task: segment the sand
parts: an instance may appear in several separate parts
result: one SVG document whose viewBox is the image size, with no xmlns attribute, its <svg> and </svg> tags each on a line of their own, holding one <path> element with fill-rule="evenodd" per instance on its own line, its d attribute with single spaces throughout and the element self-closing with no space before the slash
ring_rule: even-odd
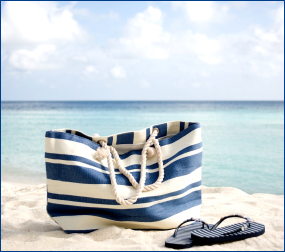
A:
<svg viewBox="0 0 285 252">
<path fill-rule="evenodd" d="M 2 250 L 94 250 L 173 250 L 164 247 L 164 240 L 174 232 L 172 230 L 166 231 L 136 231 L 113 226 L 87 234 L 66 234 L 50 219 L 45 210 L 46 204 L 46 188 L 44 184 L 36 185 L 28 185 L 2 182 Z M 226 244 L 218 245 L 195 247 L 188 250 L 256 250 L 284 250 L 284 195 L 258 194 L 248 194 L 238 189 L 226 187 L 218 188 L 203 187 L 203 201 L 201 217 L 209 223 L 214 223 L 221 217 L 229 214 L 238 213 L 249 217 L 258 222 L 265 224 L 266 228 L 266 234 L 258 237 Z"/>
</svg>

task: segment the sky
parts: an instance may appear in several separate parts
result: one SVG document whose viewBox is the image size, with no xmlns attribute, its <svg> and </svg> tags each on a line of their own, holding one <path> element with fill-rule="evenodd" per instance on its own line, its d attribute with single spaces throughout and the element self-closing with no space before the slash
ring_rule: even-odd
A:
<svg viewBox="0 0 285 252">
<path fill-rule="evenodd" d="M 1 100 L 284 100 L 284 3 L 276 1 L 264 2 L 231 1 L 211 2 L 148 1 L 100 2 L 83 1 L 77 2 L 10 1 L 1 3 Z"/>
</svg>

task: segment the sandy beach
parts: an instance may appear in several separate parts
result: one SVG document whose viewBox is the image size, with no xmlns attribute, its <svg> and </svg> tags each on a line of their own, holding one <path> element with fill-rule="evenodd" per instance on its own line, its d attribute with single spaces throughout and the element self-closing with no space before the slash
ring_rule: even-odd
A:
<svg viewBox="0 0 285 252">
<path fill-rule="evenodd" d="M 113 226 L 87 234 L 65 234 L 49 217 L 46 212 L 46 188 L 45 184 L 31 185 L 4 182 L 2 185 L 2 250 L 33 250 L 104 250 L 173 250 L 164 247 L 164 240 L 174 232 L 172 230 L 166 231 L 136 231 Z M 201 214 L 201 218 L 210 223 L 214 223 L 221 217 L 230 214 L 237 213 L 250 217 L 254 220 L 264 224 L 266 228 L 266 232 L 262 236 L 241 241 L 226 244 L 198 247 L 194 247 L 188 250 L 251 250 L 255 250 L 259 251 L 264 250 L 284 250 L 284 195 L 260 194 L 248 194 L 236 188 L 224 187 L 219 188 L 215 187 L 203 187 L 203 201 Z"/>
</svg>

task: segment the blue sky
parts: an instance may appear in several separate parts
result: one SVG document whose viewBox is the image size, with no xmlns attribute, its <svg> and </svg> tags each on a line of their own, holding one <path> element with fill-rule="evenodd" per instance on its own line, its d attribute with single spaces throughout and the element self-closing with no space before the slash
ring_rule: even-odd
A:
<svg viewBox="0 0 285 252">
<path fill-rule="evenodd" d="M 133 2 L 48 2 L 32 1 L 30 2 L 4 2 L 1 8 L 2 20 L 2 100 L 9 100 L 284 100 L 284 2 L 209 2 L 153 2 L 149 1 Z"/>
</svg>

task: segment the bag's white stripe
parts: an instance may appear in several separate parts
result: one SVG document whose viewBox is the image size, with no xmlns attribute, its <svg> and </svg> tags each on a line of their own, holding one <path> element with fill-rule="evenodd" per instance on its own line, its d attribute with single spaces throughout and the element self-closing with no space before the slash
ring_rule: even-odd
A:
<svg viewBox="0 0 285 252">
<path fill-rule="evenodd" d="M 115 199 L 110 184 L 83 184 L 70 182 L 66 182 L 48 179 L 47 181 L 48 187 L 48 192 L 52 193 L 70 195 L 95 198 L 110 199 Z M 153 191 L 143 192 L 142 197 L 156 196 L 165 194 L 177 191 L 192 183 L 197 182 L 201 180 L 201 166 L 191 173 L 184 176 L 174 178 L 166 181 L 161 184 L 160 187 Z M 121 193 L 127 197 L 129 197 L 134 194 L 135 190 L 132 186 L 118 185 L 118 189 Z"/>
<path fill-rule="evenodd" d="M 180 122 L 178 121 L 174 121 L 176 122 L 168 122 L 167 125 L 167 134 L 168 136 L 173 135 L 175 135 L 179 133 L 180 131 Z"/>
<path fill-rule="evenodd" d="M 73 206 L 92 207 L 104 208 L 113 209 L 127 209 L 144 208 L 152 206 L 156 204 L 181 198 L 195 191 L 200 190 L 201 190 L 201 186 L 196 186 L 198 187 L 192 188 L 190 189 L 185 192 L 175 196 L 170 196 L 170 197 L 159 200 L 154 201 L 147 203 L 138 203 L 131 205 L 126 206 L 122 205 L 114 205 L 100 204 L 90 203 L 71 201 L 65 200 L 61 200 L 48 198 L 48 202 L 58 204 L 68 205 Z"/>
<path fill-rule="evenodd" d="M 51 163 L 61 164 L 70 165 L 76 165 L 92 169 L 105 174 L 109 174 L 109 171 L 84 163 L 77 161 L 67 160 L 63 160 L 55 159 L 45 158 L 45 161 Z M 200 148 L 189 152 L 187 152 L 175 158 L 163 166 L 165 167 L 165 168 L 171 164 L 172 163 L 182 158 L 188 157 L 202 152 L 202 148 Z M 153 173 L 158 171 L 158 168 L 154 169 L 146 169 L 148 173 Z M 132 172 L 137 172 L 141 170 L 139 169 L 133 169 L 129 171 Z M 118 171 L 115 171 L 116 174 L 122 174 Z"/>
<path fill-rule="evenodd" d="M 146 141 L 146 130 L 144 129 L 142 130 L 141 130 L 135 133 L 134 136 L 133 144 L 140 144 Z"/>
<path fill-rule="evenodd" d="M 95 216 L 85 215 L 68 216 L 54 217 L 53 218 L 59 225 L 63 227 L 64 230 L 89 230 L 98 229 L 112 225 L 129 228 L 138 229 L 170 229 L 175 228 L 183 221 L 191 217 L 196 218 L 200 218 L 200 205 L 186 210 L 174 215 L 170 217 L 159 221 L 151 222 L 143 222 L 121 221 L 116 221 Z M 167 211 L 167 209 L 164 210 Z"/>
<path fill-rule="evenodd" d="M 64 154 L 75 155 L 83 157 L 89 159 L 93 162 L 95 159 L 94 154 L 95 150 L 84 144 L 68 140 L 52 138 L 46 138 L 46 152 L 51 153 Z M 161 148 L 163 155 L 164 160 L 169 158 L 175 154 L 179 151 L 185 148 L 195 144 L 201 143 L 202 139 L 201 140 L 200 128 L 197 128 L 177 141 L 169 145 L 162 146 Z M 126 166 L 132 165 L 140 163 L 141 155 L 136 155 L 134 154 L 125 159 L 122 160 L 123 165 Z M 155 155 L 153 158 L 147 160 L 147 165 L 151 165 L 157 162 Z M 103 160 L 102 163 L 104 166 L 108 166 L 106 160 Z M 178 150 L 174 154 L 173 150 Z"/>
</svg>

